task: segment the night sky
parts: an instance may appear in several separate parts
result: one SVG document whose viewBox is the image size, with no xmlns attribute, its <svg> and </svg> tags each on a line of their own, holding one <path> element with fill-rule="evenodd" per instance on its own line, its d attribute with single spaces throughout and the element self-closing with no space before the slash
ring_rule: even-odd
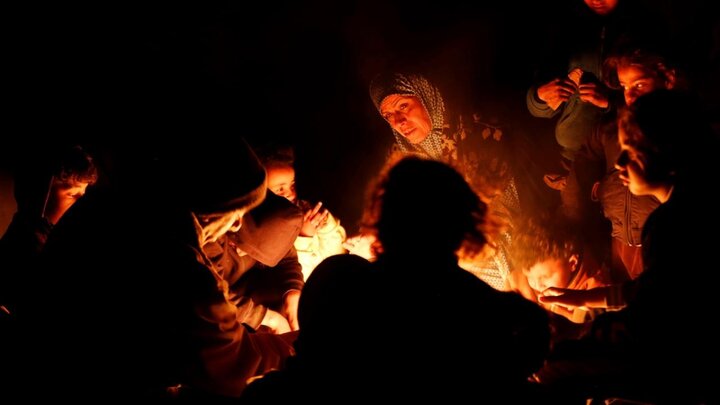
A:
<svg viewBox="0 0 720 405">
<path fill-rule="evenodd" d="M 502 119 L 522 129 L 535 142 L 540 155 L 553 147 L 552 121 L 531 119 L 525 108 L 524 93 L 532 82 L 533 60 L 537 60 L 543 29 L 561 29 L 553 18 L 563 7 L 581 0 L 542 2 L 465 5 L 468 1 L 448 0 L 426 8 L 402 0 L 336 1 L 319 0 L 258 2 L 232 1 L 190 5 L 172 2 L 144 4 L 94 2 L 89 4 L 28 4 L 3 6 L 8 29 L 6 54 L 7 120 L 0 160 L 0 170 L 32 155 L 43 139 L 68 140 L 151 152 L 170 148 L 165 139 L 189 138 L 222 144 L 221 136 L 243 136 L 254 145 L 276 140 L 296 145 L 299 195 L 313 201 L 322 200 L 343 222 L 350 233 L 354 233 L 367 181 L 380 166 L 391 140 L 390 131 L 374 109 L 367 92 L 369 80 L 384 68 L 410 66 L 435 74 L 440 84 L 464 88 L 485 108 L 497 110 Z M 693 67 L 704 77 L 716 77 L 706 85 L 711 105 L 718 106 L 718 15 L 710 1 L 645 1 L 669 19 L 676 39 L 689 42 L 685 49 Z"/>
</svg>

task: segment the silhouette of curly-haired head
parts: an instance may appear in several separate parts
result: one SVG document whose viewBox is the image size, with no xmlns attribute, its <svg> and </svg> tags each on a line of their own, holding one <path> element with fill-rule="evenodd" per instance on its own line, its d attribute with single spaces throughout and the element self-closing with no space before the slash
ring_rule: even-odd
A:
<svg viewBox="0 0 720 405">
<path fill-rule="evenodd" d="M 379 181 L 370 196 L 370 200 L 365 213 L 364 224 L 370 232 L 376 233 L 385 254 L 401 254 L 421 251 L 425 255 L 445 256 L 456 252 L 462 247 L 465 252 L 473 254 L 481 251 L 486 242 L 484 231 L 487 207 L 459 173 L 448 165 L 438 161 L 412 156 L 398 161 Z"/>
</svg>

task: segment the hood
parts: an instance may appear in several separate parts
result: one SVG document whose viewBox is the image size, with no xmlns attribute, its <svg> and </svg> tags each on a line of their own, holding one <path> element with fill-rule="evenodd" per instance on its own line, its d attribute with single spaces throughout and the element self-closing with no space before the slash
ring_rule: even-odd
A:
<svg viewBox="0 0 720 405">
<path fill-rule="evenodd" d="M 299 233 L 303 220 L 303 214 L 299 208 L 287 200 L 268 191 L 266 199 L 258 206 L 245 215 L 241 229 L 230 237 L 234 240 L 238 247 L 254 259 L 265 265 L 273 267 L 283 258 L 292 247 Z"/>
</svg>

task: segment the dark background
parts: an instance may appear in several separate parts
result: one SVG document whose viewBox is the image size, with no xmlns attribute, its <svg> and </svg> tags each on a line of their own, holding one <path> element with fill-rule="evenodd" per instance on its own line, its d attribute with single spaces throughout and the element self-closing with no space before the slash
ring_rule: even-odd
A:
<svg viewBox="0 0 720 405">
<path fill-rule="evenodd" d="M 495 3 L 450 0 L 422 6 L 417 2 L 400 0 L 336 1 L 309 1 L 160 3 L 25 4 L 3 6 L 6 23 L 6 122 L 0 154 L 0 209 L 0 231 L 4 229 L 12 211 L 7 169 L 36 155 L 36 149 L 55 142 L 82 141 L 106 151 L 133 150 L 149 154 L 170 149 L 183 138 L 222 145 L 224 137 L 244 137 L 255 145 L 277 140 L 296 145 L 299 194 L 309 200 L 321 200 L 354 233 L 360 213 L 366 184 L 380 166 L 391 140 L 389 129 L 374 109 L 366 91 L 371 78 L 385 67 L 410 66 L 433 72 L 440 84 L 464 88 L 481 107 L 492 110 L 526 134 L 541 166 L 554 146 L 551 121 L 530 118 L 525 107 L 524 93 L 532 81 L 533 64 L 543 57 L 541 44 L 548 31 L 563 31 L 562 11 L 582 0 L 520 3 L 509 1 Z M 718 66 L 719 44 L 718 13 L 712 1 L 690 0 L 645 1 L 649 8 L 667 18 L 691 69 L 702 79 L 704 96 L 718 112 Z"/>
</svg>

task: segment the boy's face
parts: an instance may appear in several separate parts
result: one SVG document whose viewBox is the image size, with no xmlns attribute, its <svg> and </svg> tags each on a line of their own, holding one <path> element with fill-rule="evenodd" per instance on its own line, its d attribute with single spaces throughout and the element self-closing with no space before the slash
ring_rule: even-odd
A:
<svg viewBox="0 0 720 405">
<path fill-rule="evenodd" d="M 658 75 L 654 74 L 650 71 L 639 66 L 631 65 L 625 65 L 617 67 L 617 75 L 620 85 L 622 86 L 626 105 L 632 105 L 639 96 L 649 93 L 660 88 L 668 88 L 672 87 L 671 83 L 664 83 Z"/>
<path fill-rule="evenodd" d="M 51 223 L 56 224 L 59 220 L 72 205 L 85 194 L 89 183 L 83 182 L 75 182 L 71 184 L 63 184 L 58 182 L 54 182 L 51 189 L 46 209 L 46 216 Z"/>
<path fill-rule="evenodd" d="M 285 198 L 294 203 L 296 202 L 297 196 L 295 186 L 295 170 L 290 166 L 271 166 L 266 169 L 267 173 L 268 189 L 277 195 Z"/>
<path fill-rule="evenodd" d="M 566 288 L 572 278 L 573 266 L 572 262 L 568 260 L 556 259 L 548 259 L 544 261 L 536 263 L 528 269 L 524 270 L 527 279 L 530 286 L 537 294 L 541 294 L 544 290 L 551 287 Z"/>
<path fill-rule="evenodd" d="M 632 194 L 637 195 L 652 195 L 657 188 L 657 184 L 652 183 L 648 178 L 647 171 L 647 158 L 642 155 L 633 145 L 629 144 L 627 134 L 621 126 L 618 132 L 618 140 L 621 148 L 621 152 L 614 167 L 619 171 L 619 177 L 623 184 L 627 186 Z"/>
</svg>

